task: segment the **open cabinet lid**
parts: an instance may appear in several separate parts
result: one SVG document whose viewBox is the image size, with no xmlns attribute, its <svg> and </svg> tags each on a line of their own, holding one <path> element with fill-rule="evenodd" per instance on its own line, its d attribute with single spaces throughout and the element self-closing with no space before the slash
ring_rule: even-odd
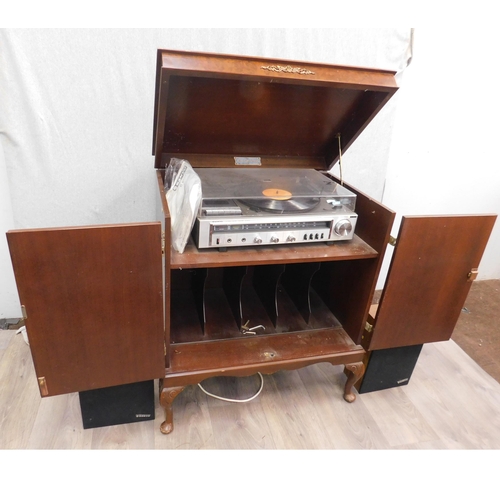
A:
<svg viewBox="0 0 500 500">
<path fill-rule="evenodd" d="M 158 50 L 153 141 L 153 150 L 156 168 L 164 168 L 171 157 L 189 158 L 194 155 L 219 157 L 215 166 L 235 166 L 234 157 L 250 158 L 262 158 L 262 165 L 266 166 L 267 157 L 275 162 L 283 158 L 287 166 L 304 166 L 304 160 L 318 169 L 328 169 L 339 157 L 339 133 L 341 153 L 347 149 L 397 90 L 397 85 L 392 71 L 224 55 Z M 224 164 L 220 157 L 225 157 L 228 163 Z M 194 166 L 206 166 L 202 161 Z"/>
<path fill-rule="evenodd" d="M 414 345 L 449 340 L 455 327 L 480 263 L 485 248 L 496 219 L 496 215 L 471 215 L 469 216 L 447 216 L 403 217 L 396 245 L 379 305 L 376 312 L 368 351 Z"/>
</svg>

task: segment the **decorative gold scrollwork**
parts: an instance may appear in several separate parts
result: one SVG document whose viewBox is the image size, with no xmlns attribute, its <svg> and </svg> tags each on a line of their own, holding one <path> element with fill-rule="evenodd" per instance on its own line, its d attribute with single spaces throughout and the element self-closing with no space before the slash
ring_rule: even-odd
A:
<svg viewBox="0 0 500 500">
<path fill-rule="evenodd" d="M 304 68 L 290 66 L 290 65 L 285 66 L 277 65 L 269 65 L 265 66 L 261 66 L 261 69 L 274 72 L 283 73 L 291 73 L 305 75 L 314 75 L 314 72 Z"/>
</svg>

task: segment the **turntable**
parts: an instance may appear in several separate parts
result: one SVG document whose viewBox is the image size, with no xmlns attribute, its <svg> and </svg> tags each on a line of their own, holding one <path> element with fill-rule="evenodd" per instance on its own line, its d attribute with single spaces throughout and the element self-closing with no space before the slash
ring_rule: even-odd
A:
<svg viewBox="0 0 500 500">
<path fill-rule="evenodd" d="M 324 174 L 311 169 L 265 168 L 194 168 L 202 182 L 202 201 L 193 232 L 194 239 L 198 248 L 219 248 L 306 243 L 331 243 L 353 238 L 357 217 L 355 211 L 356 195 Z"/>
</svg>

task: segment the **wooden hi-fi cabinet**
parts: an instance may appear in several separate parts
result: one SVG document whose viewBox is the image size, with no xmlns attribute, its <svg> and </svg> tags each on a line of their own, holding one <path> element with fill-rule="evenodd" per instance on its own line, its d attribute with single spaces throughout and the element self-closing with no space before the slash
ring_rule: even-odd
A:
<svg viewBox="0 0 500 500">
<path fill-rule="evenodd" d="M 58 228 L 10 231 L 7 236 L 41 396 L 49 396 L 159 379 L 160 401 L 167 414 L 160 430 L 166 434 L 173 430 L 172 402 L 184 387 L 214 376 L 243 376 L 294 369 L 321 362 L 344 365 L 347 373 L 344 398 L 351 403 L 372 351 L 450 339 L 496 218 L 492 215 L 404 217 L 377 315 L 370 319 L 369 309 L 396 214 L 352 186 L 346 186 L 356 193 L 357 226 L 353 239 L 332 244 L 313 243 L 226 250 L 198 250 L 191 240 L 182 255 L 170 248 L 170 217 L 164 190 L 164 171 L 171 158 L 187 159 L 196 168 L 237 168 L 235 157 L 257 158 L 261 167 L 310 168 L 327 173 L 397 90 L 394 74 L 388 71 L 234 56 L 158 50 L 153 145 L 157 183 L 157 218 L 150 223 Z M 251 336 L 242 327 L 247 323 L 266 326 Z"/>
</svg>

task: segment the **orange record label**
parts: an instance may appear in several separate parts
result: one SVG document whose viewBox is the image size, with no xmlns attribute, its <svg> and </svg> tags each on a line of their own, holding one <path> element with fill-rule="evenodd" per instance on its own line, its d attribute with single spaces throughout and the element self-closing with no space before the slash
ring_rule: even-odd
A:
<svg viewBox="0 0 500 500">
<path fill-rule="evenodd" d="M 265 189 L 262 193 L 264 196 L 275 200 L 288 200 L 292 197 L 292 193 L 286 190 L 271 188 L 267 189 Z"/>
</svg>

